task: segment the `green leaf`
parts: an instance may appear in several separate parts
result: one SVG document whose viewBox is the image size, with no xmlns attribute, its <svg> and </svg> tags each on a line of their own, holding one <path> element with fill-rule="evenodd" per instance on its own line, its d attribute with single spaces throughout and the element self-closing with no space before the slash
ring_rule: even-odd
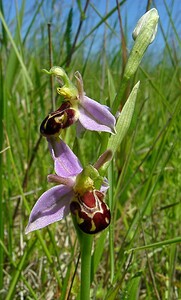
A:
<svg viewBox="0 0 181 300">
<path fill-rule="evenodd" d="M 133 251 L 135 251 L 147 249 L 160 247 L 175 243 L 180 243 L 181 241 L 181 236 L 177 237 L 172 239 L 166 240 L 159 242 L 154 243 L 147 245 L 143 246 L 130 249 L 127 251 L 125 251 L 125 253 L 129 253 Z"/>
<path fill-rule="evenodd" d="M 18 59 L 22 69 L 24 75 L 30 87 L 31 89 L 33 85 L 27 69 L 24 63 L 22 56 L 21 56 L 19 51 L 14 40 L 8 27 L 5 20 L 3 15 L 2 14 L 0 10 L 0 18 L 1 20 L 8 37 L 9 37 L 9 39 L 13 48 Z"/>
<path fill-rule="evenodd" d="M 116 92 L 114 80 L 111 73 L 109 68 L 107 68 L 108 84 L 108 90 L 109 94 L 110 104 L 109 103 L 110 107 L 111 107 L 113 103 L 114 98 L 115 100 Z"/>
<path fill-rule="evenodd" d="M 64 35 L 65 39 L 66 45 L 67 54 L 70 54 L 72 46 L 71 38 L 72 38 L 71 34 L 72 32 L 73 13 L 73 8 L 71 7 L 68 15 L 66 28 L 65 33 L 65 37 Z"/>
</svg>

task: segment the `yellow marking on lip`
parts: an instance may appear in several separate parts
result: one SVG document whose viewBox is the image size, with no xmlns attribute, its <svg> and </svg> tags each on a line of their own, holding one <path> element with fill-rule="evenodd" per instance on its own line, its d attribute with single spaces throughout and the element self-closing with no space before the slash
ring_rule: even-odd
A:
<svg viewBox="0 0 181 300">
<path fill-rule="evenodd" d="M 54 120 L 55 122 L 60 124 L 65 121 L 65 115 L 61 115 L 63 116 L 58 116 L 54 118 Z"/>
<path fill-rule="evenodd" d="M 84 221 L 84 219 L 79 217 L 79 213 L 78 210 L 75 210 L 75 214 L 76 216 L 77 222 L 79 225 L 83 223 Z"/>
<path fill-rule="evenodd" d="M 43 126 L 44 129 L 46 129 L 48 121 L 49 121 L 50 115 L 49 115 L 44 125 Z"/>
<path fill-rule="evenodd" d="M 93 220 L 91 220 L 91 224 L 92 226 L 90 230 L 90 232 L 94 232 L 96 229 L 96 228 L 95 224 Z"/>
<path fill-rule="evenodd" d="M 106 216 L 105 221 L 108 225 L 109 224 L 109 220 Z"/>
</svg>

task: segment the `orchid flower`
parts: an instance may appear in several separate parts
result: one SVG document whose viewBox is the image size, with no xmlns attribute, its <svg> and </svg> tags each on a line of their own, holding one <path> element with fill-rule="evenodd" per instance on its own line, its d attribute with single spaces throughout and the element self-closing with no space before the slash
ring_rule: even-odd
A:
<svg viewBox="0 0 181 300">
<path fill-rule="evenodd" d="M 59 135 L 61 129 L 67 128 L 71 125 L 76 122 L 77 126 L 77 134 L 80 135 L 80 133 L 86 129 L 94 131 L 99 131 L 108 132 L 114 134 L 115 132 L 115 127 L 116 119 L 111 113 L 109 108 L 86 96 L 84 90 L 83 85 L 83 81 L 81 75 L 78 71 L 74 74 L 77 82 L 77 87 L 75 87 L 63 69 L 59 67 L 55 66 L 48 71 L 44 70 L 46 73 L 57 76 L 63 80 L 64 84 L 61 88 L 57 88 L 57 92 L 64 97 L 64 101 L 62 105 L 55 111 L 49 114 L 44 120 L 41 125 L 40 129 L 41 133 L 47 137 L 54 135 Z"/>
<path fill-rule="evenodd" d="M 97 169 L 110 158 L 109 154 L 103 154 L 94 165 L 96 167 L 89 165 L 83 169 L 77 157 L 65 143 L 60 139 L 52 137 L 47 139 L 49 144 L 49 147 L 54 163 L 55 174 L 48 175 L 48 181 L 56 183 L 57 185 L 44 192 L 37 201 L 32 210 L 30 215 L 29 222 L 26 228 L 26 233 L 42 228 L 50 224 L 60 220 L 67 216 L 71 212 L 75 217 L 78 225 L 83 232 L 91 234 L 96 233 L 106 228 L 110 222 L 110 211 L 107 205 L 104 201 L 106 191 L 108 188 L 108 182 L 100 176 Z"/>
</svg>

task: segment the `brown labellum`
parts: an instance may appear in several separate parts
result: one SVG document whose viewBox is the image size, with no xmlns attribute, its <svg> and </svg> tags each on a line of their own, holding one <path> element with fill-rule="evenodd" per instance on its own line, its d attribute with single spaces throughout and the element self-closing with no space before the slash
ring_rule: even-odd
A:
<svg viewBox="0 0 181 300">
<path fill-rule="evenodd" d="M 91 191 L 87 191 L 83 196 L 77 195 L 72 201 L 70 205 L 70 209 L 72 214 L 75 215 L 78 225 L 82 231 L 86 233 L 91 234 L 97 233 L 105 229 L 110 223 L 111 218 L 109 206 L 108 208 L 107 204 L 102 200 L 104 199 L 104 195 L 102 192 L 95 190 Z"/>
<path fill-rule="evenodd" d="M 70 103 L 68 102 L 64 102 L 60 107 L 60 108 L 55 111 L 51 113 L 45 118 L 41 124 L 40 129 L 41 134 L 47 137 L 59 134 L 60 130 L 68 127 L 77 121 L 76 109 L 72 108 Z"/>
</svg>

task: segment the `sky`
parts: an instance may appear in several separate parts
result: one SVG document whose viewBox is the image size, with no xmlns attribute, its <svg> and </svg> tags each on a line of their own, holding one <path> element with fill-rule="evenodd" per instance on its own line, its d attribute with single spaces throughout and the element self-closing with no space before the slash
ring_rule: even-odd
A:
<svg viewBox="0 0 181 300">
<path fill-rule="evenodd" d="M 164 29 L 164 32 L 169 34 L 171 39 L 174 33 L 171 31 L 169 17 L 166 9 L 166 5 L 171 13 L 175 26 L 181 38 L 181 0 L 156 0 L 152 2 L 155 4 L 151 7 L 155 7 L 158 11 L 161 23 Z M 127 0 L 121 8 L 120 7 L 122 17 L 123 25 L 126 21 L 128 25 L 128 34 L 130 38 L 137 22 L 141 16 L 145 13 L 146 6 L 147 4 L 147 0 Z M 150 48 L 154 48 L 156 44 L 160 49 L 163 47 L 164 43 L 163 35 L 159 26 L 158 30 L 155 41 L 154 41 L 153 45 L 150 45 Z M 96 0 L 92 2 L 94 2 L 98 10 L 104 15 L 105 11 L 105 1 L 101 0 L 97 1 Z M 109 0 L 109 9 L 114 8 L 116 0 Z"/>
<path fill-rule="evenodd" d="M 155 9 L 157 8 L 160 17 L 160 21 L 164 29 L 164 31 L 170 38 L 172 40 L 173 31 L 171 31 L 168 13 L 167 14 L 166 5 L 170 12 L 176 28 L 181 37 L 181 0 L 157 0 L 153 1 Z M 49 21 L 49 16 L 53 15 L 52 23 L 57 21 L 61 14 L 61 20 L 65 20 L 66 25 L 66 20 L 71 4 L 73 8 L 74 15 L 75 17 L 76 12 L 79 14 L 77 7 L 77 0 L 59 0 L 55 1 L 47 0 L 43 0 L 43 9 L 40 14 L 37 18 L 37 24 L 44 19 L 45 23 Z M 123 24 L 127 24 L 127 34 L 130 41 L 132 41 L 132 32 L 136 24 L 139 19 L 145 12 L 147 0 L 126 0 L 123 6 L 120 7 Z M 86 20 L 87 28 L 83 29 L 85 33 L 87 32 L 100 21 L 100 17 L 98 15 L 95 11 L 96 9 L 103 17 L 106 13 L 106 4 L 107 6 L 107 11 L 109 11 L 116 6 L 116 0 L 90 0 L 92 7 L 89 5 L 88 19 Z M 7 17 L 9 21 L 16 16 L 16 2 L 20 9 L 23 0 L 3 0 L 5 12 Z M 164 47 L 164 40 L 159 26 L 156 38 L 153 44 L 150 47 L 152 52 L 154 48 L 161 49 Z M 26 0 L 26 11 L 30 11 L 33 6 L 36 8 L 41 2 L 40 0 Z M 98 48 L 99 38 L 103 34 L 104 26 L 101 26 L 96 33 L 97 39 L 96 38 Z M 117 16 L 117 12 L 115 12 L 113 16 L 108 21 L 111 27 L 115 23 Z M 24 30 L 28 25 L 31 21 L 31 14 L 29 17 L 24 19 Z M 116 27 L 117 37 L 115 37 L 115 43 L 119 41 L 120 37 L 119 26 Z M 78 24 L 79 17 L 74 19 L 75 24 L 73 28 L 77 29 L 76 28 Z M 87 0 L 81 0 L 82 6 L 83 8 Z M 60 33 L 58 31 L 57 34 L 62 34 L 62 29 L 60 29 Z M 51 5 L 55 2 L 56 2 L 52 9 Z"/>
</svg>

